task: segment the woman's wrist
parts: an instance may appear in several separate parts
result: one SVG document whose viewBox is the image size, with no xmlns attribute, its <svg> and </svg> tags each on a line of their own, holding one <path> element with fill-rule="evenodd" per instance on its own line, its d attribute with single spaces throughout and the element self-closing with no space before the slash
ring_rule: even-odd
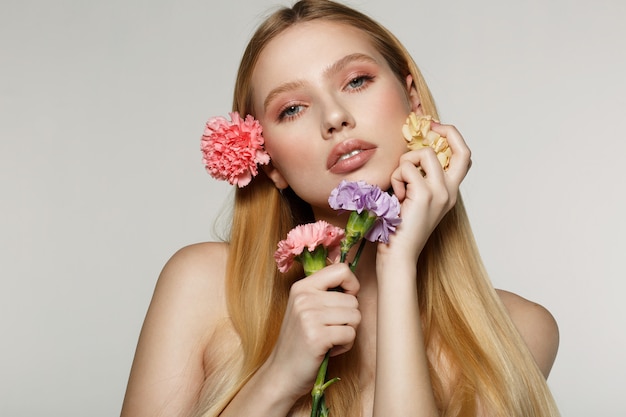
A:
<svg viewBox="0 0 626 417">
<path fill-rule="evenodd" d="M 285 378 L 276 368 L 271 366 L 271 360 L 267 360 L 248 381 L 229 405 L 224 411 L 223 416 L 229 416 L 252 415 L 261 415 L 271 417 L 286 416 L 293 405 L 300 396 L 292 392 L 293 384 L 289 384 L 288 378 Z"/>
<path fill-rule="evenodd" d="M 259 369 L 255 375 L 257 379 L 256 383 L 261 384 L 267 392 L 266 393 L 274 402 L 283 402 L 289 405 L 289 410 L 299 398 L 306 393 L 299 391 L 292 375 L 287 373 L 289 367 L 283 364 L 277 363 L 270 357 Z"/>
<path fill-rule="evenodd" d="M 388 288 L 396 290 L 411 290 L 415 289 L 416 277 L 416 260 L 402 257 L 385 257 L 378 259 L 376 265 L 378 289 Z"/>
<path fill-rule="evenodd" d="M 392 242 L 393 246 L 380 244 L 377 251 L 376 262 L 377 271 L 378 275 L 387 273 L 388 270 L 403 270 L 414 274 L 419 256 L 420 250 L 402 247 L 396 242 Z"/>
</svg>

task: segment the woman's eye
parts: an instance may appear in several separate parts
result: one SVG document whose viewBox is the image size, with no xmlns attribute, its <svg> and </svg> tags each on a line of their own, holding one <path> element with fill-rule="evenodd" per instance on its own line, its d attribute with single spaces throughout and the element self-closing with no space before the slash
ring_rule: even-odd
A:
<svg viewBox="0 0 626 417">
<path fill-rule="evenodd" d="M 347 84 L 352 88 L 357 88 L 361 87 L 364 83 L 364 81 L 365 81 L 363 77 L 358 77 L 353 79 Z"/>
<path fill-rule="evenodd" d="M 303 105 L 290 105 L 282 110 L 279 115 L 279 120 L 287 119 L 292 118 L 298 115 L 298 114 L 302 109 Z"/>
<path fill-rule="evenodd" d="M 359 89 L 365 86 L 367 82 L 371 80 L 374 77 L 364 75 L 363 76 L 359 76 L 354 78 L 348 82 L 347 86 L 351 89 Z"/>
</svg>

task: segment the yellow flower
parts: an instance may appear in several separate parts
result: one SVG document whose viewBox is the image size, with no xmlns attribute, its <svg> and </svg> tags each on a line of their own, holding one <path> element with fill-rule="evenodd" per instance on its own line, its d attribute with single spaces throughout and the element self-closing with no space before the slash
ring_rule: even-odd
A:
<svg viewBox="0 0 626 417">
<path fill-rule="evenodd" d="M 433 148 L 441 165 L 444 170 L 448 168 L 451 151 L 448 145 L 446 138 L 431 130 L 430 131 L 432 116 L 428 115 L 417 116 L 415 113 L 411 112 L 407 118 L 405 123 L 402 128 L 403 137 L 407 140 L 409 149 L 414 150 L 429 147 Z"/>
</svg>

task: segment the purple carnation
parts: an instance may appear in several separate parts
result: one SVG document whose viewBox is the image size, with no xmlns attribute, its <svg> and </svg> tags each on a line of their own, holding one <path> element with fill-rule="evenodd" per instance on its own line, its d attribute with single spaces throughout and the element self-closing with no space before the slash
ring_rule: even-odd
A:
<svg viewBox="0 0 626 417">
<path fill-rule="evenodd" d="M 330 206 L 334 209 L 344 211 L 355 211 L 360 214 L 361 212 L 366 211 L 375 214 L 377 218 L 373 226 L 365 233 L 364 237 L 372 242 L 377 241 L 385 243 L 389 242 L 389 234 L 396 230 L 396 226 L 400 224 L 401 220 L 399 216 L 400 210 L 400 205 L 397 197 L 384 192 L 377 186 L 369 184 L 363 181 L 351 182 L 344 180 L 332 191 L 328 201 Z"/>
</svg>

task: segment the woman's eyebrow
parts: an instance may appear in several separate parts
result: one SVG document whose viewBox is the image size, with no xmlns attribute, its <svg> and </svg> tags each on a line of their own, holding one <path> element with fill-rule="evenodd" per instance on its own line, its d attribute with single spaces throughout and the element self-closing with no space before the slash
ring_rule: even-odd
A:
<svg viewBox="0 0 626 417">
<path fill-rule="evenodd" d="M 324 77 L 329 77 L 343 70 L 345 67 L 354 62 L 361 62 L 375 64 L 379 63 L 372 57 L 368 55 L 361 53 L 354 53 L 346 56 L 340 59 L 334 63 L 329 66 L 324 72 Z"/>
<path fill-rule="evenodd" d="M 333 63 L 327 68 L 323 72 L 324 77 L 328 78 L 341 71 L 350 64 L 354 62 L 361 62 L 375 64 L 379 63 L 371 56 L 361 53 L 354 53 L 346 56 Z M 297 80 L 284 83 L 271 90 L 264 101 L 264 111 L 266 111 L 268 106 L 275 98 L 277 96 L 285 92 L 297 89 L 303 86 L 305 82 L 301 80 Z"/>
<path fill-rule="evenodd" d="M 271 102 L 275 99 L 275 97 L 283 93 L 300 88 L 304 85 L 304 81 L 293 81 L 287 82 L 282 84 L 270 91 L 270 92 L 264 101 L 264 111 L 267 111 L 267 108 Z"/>
</svg>

